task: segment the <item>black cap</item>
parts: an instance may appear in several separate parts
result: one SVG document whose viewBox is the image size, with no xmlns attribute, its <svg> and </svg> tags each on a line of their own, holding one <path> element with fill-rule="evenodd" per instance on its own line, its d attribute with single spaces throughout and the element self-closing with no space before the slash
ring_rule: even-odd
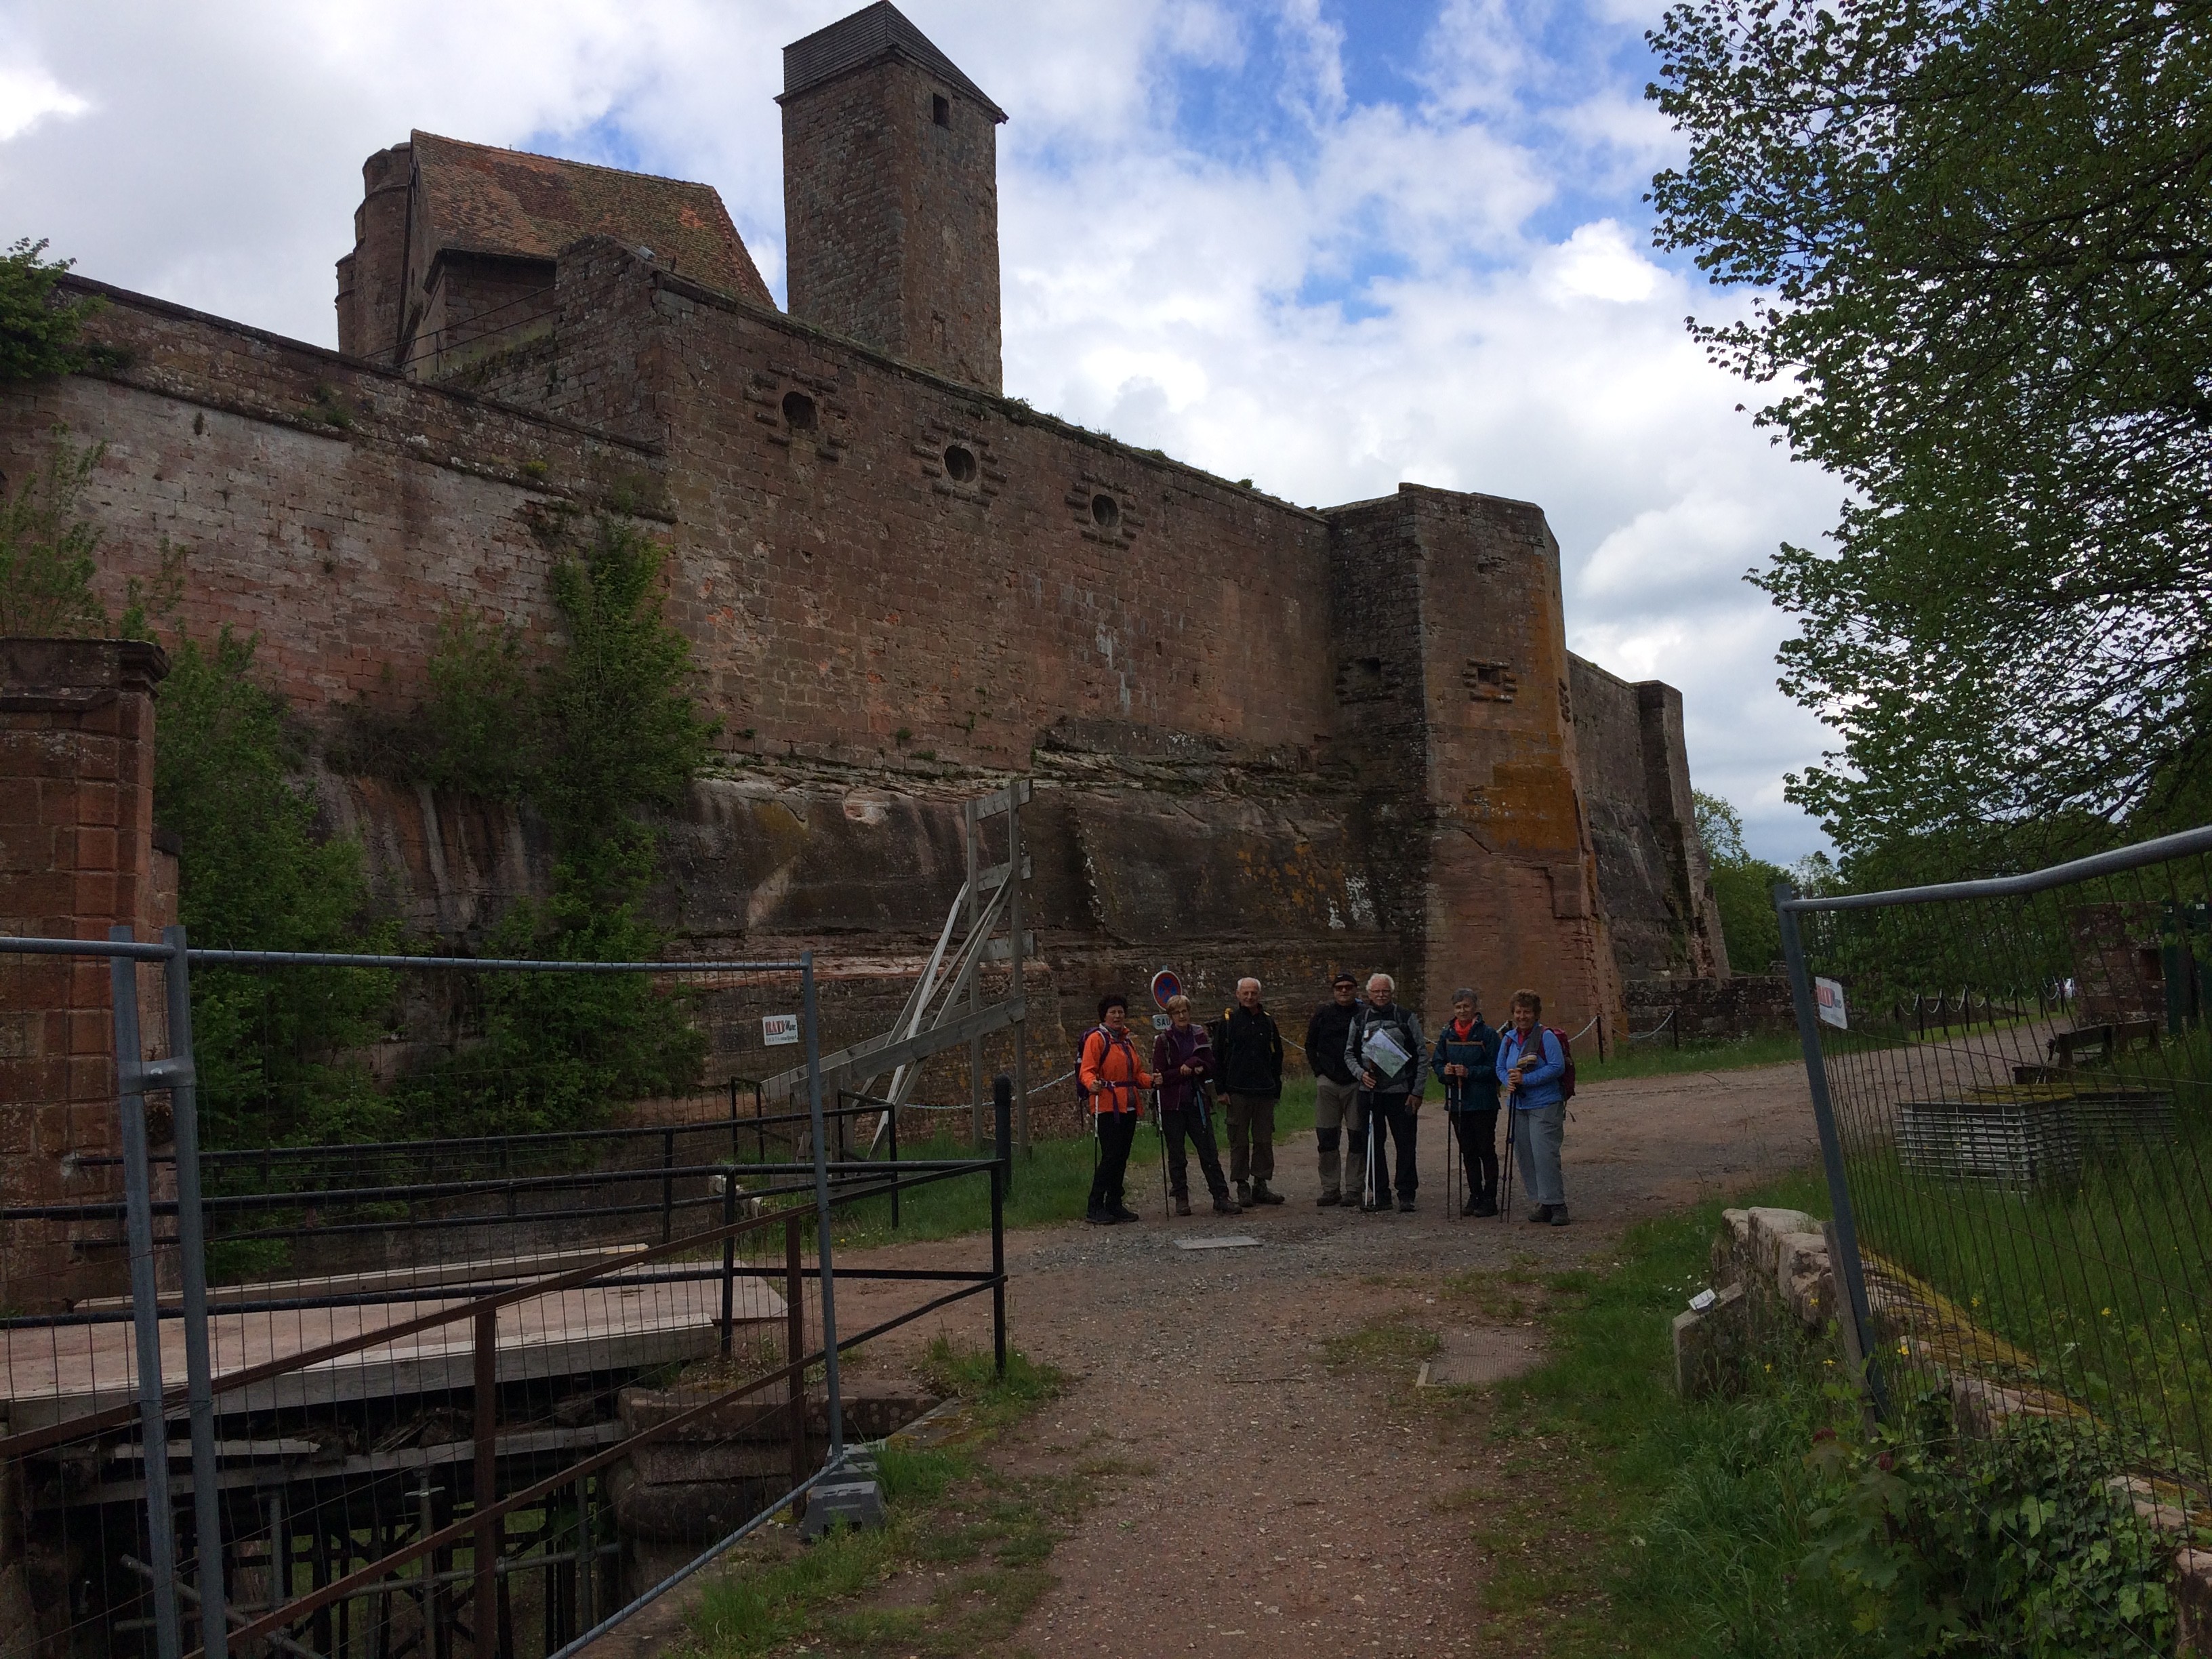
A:
<svg viewBox="0 0 2212 1659">
<path fill-rule="evenodd" d="M 1351 984 L 1357 987 L 1358 981 L 1354 975 L 1347 970 L 1339 972 L 1331 981 L 1332 986 L 1338 984 Z"/>
</svg>

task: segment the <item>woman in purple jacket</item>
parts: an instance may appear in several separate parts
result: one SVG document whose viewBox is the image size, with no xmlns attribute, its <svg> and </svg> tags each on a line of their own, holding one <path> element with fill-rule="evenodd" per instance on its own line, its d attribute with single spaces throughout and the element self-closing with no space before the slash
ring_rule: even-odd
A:
<svg viewBox="0 0 2212 1659">
<path fill-rule="evenodd" d="M 1211 1192 L 1216 1213 L 1241 1214 L 1241 1206 L 1230 1195 L 1212 1131 L 1206 1085 L 1215 1073 L 1213 1053 L 1206 1029 L 1192 1021 L 1188 997 L 1179 994 L 1168 1000 L 1170 1024 L 1156 1036 L 1152 1070 L 1157 1078 L 1162 1133 L 1166 1142 L 1175 1211 L 1179 1217 L 1191 1215 L 1184 1139 L 1188 1135 Z"/>
</svg>

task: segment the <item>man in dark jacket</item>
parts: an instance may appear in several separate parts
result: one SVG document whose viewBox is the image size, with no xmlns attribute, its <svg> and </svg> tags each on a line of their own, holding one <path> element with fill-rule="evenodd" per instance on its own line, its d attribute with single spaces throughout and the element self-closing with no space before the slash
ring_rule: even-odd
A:
<svg viewBox="0 0 2212 1659">
<path fill-rule="evenodd" d="M 1425 1081 L 1424 1060 L 1427 1050 L 1416 1013 L 1395 1003 L 1395 981 L 1387 974 L 1376 973 L 1368 981 L 1367 996 L 1348 1032 L 1345 1062 L 1358 1076 L 1364 1104 L 1375 1139 L 1368 1170 L 1375 1192 L 1363 1207 L 1377 1212 L 1390 1208 L 1392 1177 L 1385 1156 L 1387 1140 L 1396 1142 L 1397 1209 L 1413 1212 L 1418 1182 L 1415 1139 L 1415 1120 Z"/>
<path fill-rule="evenodd" d="M 1349 1029 L 1357 1014 L 1358 983 L 1354 975 L 1346 970 L 1334 975 L 1331 1000 L 1319 1005 L 1310 1020 L 1304 1052 L 1316 1080 L 1316 1126 L 1321 1188 L 1316 1205 L 1326 1208 L 1347 1200 L 1356 1203 L 1364 1188 L 1365 1166 L 1364 1121 L 1359 1113 L 1357 1080 L 1345 1060 Z M 1348 1169 L 1340 1179 L 1340 1141 L 1348 1133 Z"/>
<path fill-rule="evenodd" d="M 1224 1095 L 1231 1156 L 1231 1174 L 1240 1205 L 1279 1205 L 1285 1200 L 1268 1186 L 1273 1176 L 1273 1127 L 1276 1103 L 1281 1092 L 1284 1045 L 1278 1026 L 1261 1006 L 1260 981 L 1249 977 L 1238 981 L 1236 1004 L 1211 1028 L 1217 1073 Z"/>
</svg>

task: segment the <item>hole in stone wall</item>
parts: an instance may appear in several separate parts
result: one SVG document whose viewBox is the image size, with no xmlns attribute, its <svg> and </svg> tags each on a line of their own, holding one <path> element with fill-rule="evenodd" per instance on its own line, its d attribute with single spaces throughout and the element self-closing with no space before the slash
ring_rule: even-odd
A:
<svg viewBox="0 0 2212 1659">
<path fill-rule="evenodd" d="M 944 464 L 946 473 L 956 483 L 965 483 L 972 482 L 977 476 L 978 467 L 976 459 L 972 452 L 965 447 L 955 443 L 945 451 Z"/>
<path fill-rule="evenodd" d="M 933 95 L 932 101 L 932 115 L 933 123 L 941 127 L 949 128 L 951 125 L 949 99 L 943 95 Z"/>
<path fill-rule="evenodd" d="M 795 430 L 812 430 L 817 423 L 817 410 L 813 399 L 804 392 L 794 390 L 786 393 L 781 403 L 782 414 L 787 424 Z"/>
<path fill-rule="evenodd" d="M 1102 529 L 1112 529 L 1118 524 L 1120 514 L 1118 504 L 1111 495 L 1102 493 L 1094 495 L 1091 504 L 1091 516 L 1095 524 Z"/>
</svg>

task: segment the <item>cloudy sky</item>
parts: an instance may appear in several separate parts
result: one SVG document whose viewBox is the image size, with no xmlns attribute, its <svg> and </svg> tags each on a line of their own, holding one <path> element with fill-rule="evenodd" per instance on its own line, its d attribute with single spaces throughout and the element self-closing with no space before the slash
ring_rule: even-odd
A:
<svg viewBox="0 0 2212 1659">
<path fill-rule="evenodd" d="M 1840 497 L 1834 481 L 1784 459 L 1736 409 L 1745 390 L 1708 368 L 1681 325 L 1740 303 L 1650 247 L 1644 188 L 1679 144 L 1642 96 L 1656 0 L 902 0 L 906 13 L 1011 114 L 1000 145 L 1006 389 L 1041 407 L 1308 504 L 1387 494 L 1401 479 L 1540 501 L 1565 548 L 1570 643 L 1622 676 L 1668 679 L 1685 692 L 1692 776 L 1743 811 L 1753 851 L 1785 861 L 1820 844 L 1817 829 L 1781 800 L 1782 775 L 1820 753 L 1823 728 L 1775 691 L 1772 653 L 1785 624 L 1740 577 L 1781 541 L 1817 538 Z M 362 157 L 416 128 L 712 182 L 781 300 L 780 46 L 852 9 L 855 0 L 202 0 L 197 4 L 0 0 L 0 238 L 44 236 L 88 275 L 313 341 L 334 344 L 332 261 L 349 246 Z"/>
</svg>

